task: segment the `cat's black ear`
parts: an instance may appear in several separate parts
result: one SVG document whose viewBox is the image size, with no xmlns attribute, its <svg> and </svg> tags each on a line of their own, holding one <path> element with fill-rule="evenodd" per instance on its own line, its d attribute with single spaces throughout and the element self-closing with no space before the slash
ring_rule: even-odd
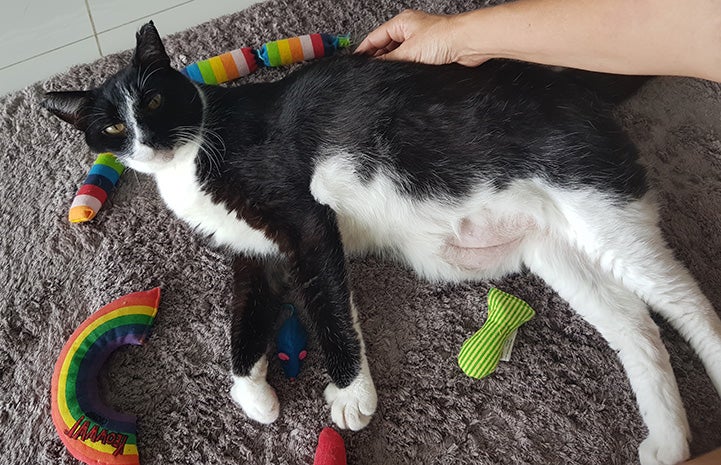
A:
<svg viewBox="0 0 721 465">
<path fill-rule="evenodd" d="M 159 34 L 152 21 L 150 21 L 142 26 L 136 34 L 137 44 L 133 59 L 133 65 L 140 67 L 142 66 L 147 67 L 160 65 L 161 66 L 170 67 L 170 59 L 166 53 Z"/>
<path fill-rule="evenodd" d="M 87 118 L 85 118 L 86 113 L 92 98 L 92 91 L 62 91 L 60 92 L 50 92 L 45 95 L 45 99 L 41 103 L 42 106 L 61 119 L 71 124 L 78 129 L 84 131 L 87 127 Z"/>
</svg>

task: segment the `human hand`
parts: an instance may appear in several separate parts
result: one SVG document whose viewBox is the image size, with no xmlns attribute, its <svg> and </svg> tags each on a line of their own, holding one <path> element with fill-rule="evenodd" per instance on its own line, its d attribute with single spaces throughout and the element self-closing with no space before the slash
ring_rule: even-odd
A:
<svg viewBox="0 0 721 465">
<path fill-rule="evenodd" d="M 481 63 L 472 62 L 465 57 L 464 52 L 457 39 L 456 20 L 459 16 L 436 15 L 414 10 L 405 10 L 371 32 L 356 49 L 355 53 L 368 55 L 389 60 L 410 61 L 437 65 L 457 62 L 461 64 L 472 66 Z"/>
</svg>

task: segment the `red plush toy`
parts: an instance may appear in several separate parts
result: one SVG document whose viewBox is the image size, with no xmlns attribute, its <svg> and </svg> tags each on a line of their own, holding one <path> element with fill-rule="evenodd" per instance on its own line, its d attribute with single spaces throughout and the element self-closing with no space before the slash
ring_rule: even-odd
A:
<svg viewBox="0 0 721 465">
<path fill-rule="evenodd" d="M 326 427 L 321 431 L 313 465 L 347 465 L 346 456 L 346 452 L 343 439 L 338 432 L 331 428 Z"/>
</svg>

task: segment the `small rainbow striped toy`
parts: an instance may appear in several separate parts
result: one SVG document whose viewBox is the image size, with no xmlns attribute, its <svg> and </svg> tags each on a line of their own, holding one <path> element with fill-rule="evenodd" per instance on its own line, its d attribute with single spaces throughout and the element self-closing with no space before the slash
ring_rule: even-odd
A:
<svg viewBox="0 0 721 465">
<path fill-rule="evenodd" d="M 79 223 L 88 221 L 94 218 L 117 183 L 124 170 L 124 166 L 120 163 L 114 155 L 110 153 L 102 153 L 97 157 L 86 178 L 83 184 L 79 189 L 74 198 L 69 211 L 69 221 L 73 223 Z"/>
<path fill-rule="evenodd" d="M 230 81 L 251 74 L 260 67 L 277 67 L 332 55 L 338 50 L 350 46 L 350 40 L 349 35 L 334 35 L 322 33 L 318 33 L 283 39 L 266 43 L 258 50 L 247 47 L 240 48 L 226 53 L 193 63 L 180 71 L 195 82 L 214 85 Z"/>
</svg>

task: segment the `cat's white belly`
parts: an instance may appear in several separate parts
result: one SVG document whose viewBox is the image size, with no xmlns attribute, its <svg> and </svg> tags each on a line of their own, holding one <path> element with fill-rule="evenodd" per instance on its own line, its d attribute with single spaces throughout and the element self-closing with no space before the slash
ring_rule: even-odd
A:
<svg viewBox="0 0 721 465">
<path fill-rule="evenodd" d="M 489 186 L 480 186 L 474 194 L 463 200 L 417 200 L 401 193 L 389 174 L 378 173 L 369 181 L 362 180 L 356 173 L 352 156 L 334 155 L 317 163 L 311 185 L 311 192 L 318 201 L 329 206 L 336 212 L 345 248 L 347 253 L 377 253 L 391 255 L 407 264 L 423 277 L 435 280 L 458 280 L 490 278 L 518 270 L 521 264 L 524 239 L 531 234 L 538 234 L 545 221 L 528 213 L 544 211 L 543 201 L 533 181 L 524 181 L 499 193 Z M 519 202 L 519 196 L 527 197 L 526 202 Z"/>
</svg>

